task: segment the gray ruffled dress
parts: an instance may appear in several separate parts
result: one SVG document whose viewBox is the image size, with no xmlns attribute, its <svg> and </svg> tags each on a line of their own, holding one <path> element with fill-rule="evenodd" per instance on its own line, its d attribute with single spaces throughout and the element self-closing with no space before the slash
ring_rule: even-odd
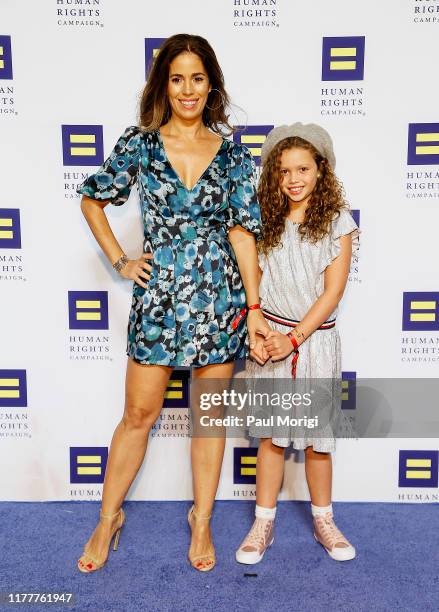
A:
<svg viewBox="0 0 439 612">
<path fill-rule="evenodd" d="M 290 320 L 300 321 L 324 291 L 324 270 L 340 253 L 340 237 L 351 233 L 353 258 L 358 256 L 359 242 L 359 230 L 349 210 L 344 208 L 333 221 L 330 233 L 315 244 L 301 239 L 298 230 L 299 225 L 287 219 L 281 245 L 272 250 L 267 256 L 260 254 L 259 264 L 263 272 L 260 285 L 260 301 L 262 309 Z M 245 376 L 247 380 L 260 379 L 272 380 L 275 389 L 274 379 L 291 380 L 291 385 L 300 385 L 300 392 L 307 391 L 307 381 L 325 380 L 339 411 L 341 398 L 336 389 L 341 389 L 341 348 L 339 335 L 336 325 L 330 329 L 318 329 L 300 346 L 296 374 L 296 382 L 292 380 L 291 355 L 282 361 L 274 362 L 268 360 L 263 367 L 249 358 L 246 362 Z M 333 427 L 329 423 L 319 430 L 318 437 L 313 437 L 313 430 L 288 426 L 277 428 L 249 426 L 249 435 L 253 437 L 271 437 L 277 446 L 288 447 L 291 443 L 297 450 L 312 445 L 315 451 L 330 452 L 336 448 Z M 275 330 L 286 333 L 292 328 L 268 319 L 269 325 Z M 337 307 L 327 320 L 337 319 Z"/>
</svg>

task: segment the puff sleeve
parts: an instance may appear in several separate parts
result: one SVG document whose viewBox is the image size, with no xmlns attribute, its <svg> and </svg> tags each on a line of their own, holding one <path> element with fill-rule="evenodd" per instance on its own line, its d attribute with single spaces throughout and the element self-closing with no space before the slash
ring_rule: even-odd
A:
<svg viewBox="0 0 439 612">
<path fill-rule="evenodd" d="M 256 179 L 255 175 L 256 171 L 254 160 L 246 147 L 241 145 L 235 145 L 230 153 L 229 168 L 230 183 L 229 196 L 228 218 L 226 220 L 226 224 L 229 229 L 238 224 L 248 231 L 253 233 L 258 241 L 261 236 L 261 217 L 256 188 Z"/>
<path fill-rule="evenodd" d="M 109 200 L 116 206 L 124 204 L 128 198 L 132 187 L 136 180 L 139 166 L 141 138 L 142 133 L 139 127 L 131 126 L 126 129 L 124 133 L 118 140 L 110 155 L 96 172 L 88 177 L 78 188 L 76 192 L 97 200 Z"/>
<path fill-rule="evenodd" d="M 322 255 L 320 269 L 322 273 L 340 253 L 341 249 L 340 244 L 340 237 L 346 235 L 351 235 L 352 239 L 352 259 L 359 257 L 359 237 L 360 231 L 349 209 L 343 208 L 340 213 L 332 222 L 331 231 L 325 242 L 325 246 L 322 250 Z"/>
</svg>

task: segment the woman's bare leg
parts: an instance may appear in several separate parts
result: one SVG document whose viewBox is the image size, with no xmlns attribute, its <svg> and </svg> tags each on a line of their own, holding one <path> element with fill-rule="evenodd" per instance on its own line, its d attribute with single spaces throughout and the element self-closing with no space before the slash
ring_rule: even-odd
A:
<svg viewBox="0 0 439 612">
<path fill-rule="evenodd" d="M 200 516 L 209 516 L 212 512 L 219 481 L 225 446 L 225 434 L 223 430 L 221 435 L 214 437 L 193 437 L 191 448 L 194 500 L 196 513 Z M 189 555 L 194 556 L 207 554 L 212 548 L 211 536 L 209 522 L 200 520 L 193 520 L 192 539 Z M 233 362 L 222 364 L 214 364 L 193 370 L 193 378 L 208 379 L 231 379 L 233 372 Z M 206 565 L 205 561 L 201 562 L 200 566 Z M 195 413 L 197 407 L 193 407 Z M 209 412 L 209 416 L 213 415 Z"/>
<path fill-rule="evenodd" d="M 125 497 L 141 466 L 144 458 L 147 445 L 149 432 L 159 415 L 162 407 L 168 380 L 172 372 L 172 367 L 153 365 L 141 365 L 128 358 L 125 391 L 125 410 L 121 421 L 117 426 L 112 439 L 105 475 L 102 504 L 102 513 L 106 515 L 113 515 L 117 513 L 121 506 Z M 97 560 L 104 560 L 108 553 L 109 540 L 116 524 L 117 516 L 113 521 L 107 520 L 99 522 L 86 546 L 87 552 Z"/>
</svg>

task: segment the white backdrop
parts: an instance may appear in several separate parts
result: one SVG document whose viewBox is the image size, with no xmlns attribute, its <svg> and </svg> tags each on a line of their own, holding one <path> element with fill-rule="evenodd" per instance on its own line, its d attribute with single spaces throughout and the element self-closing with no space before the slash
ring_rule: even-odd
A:
<svg viewBox="0 0 439 612">
<path fill-rule="evenodd" d="M 3 0 L 1 9 L 0 56 L 0 112 L 2 185 L 0 207 L 0 420 L 1 500 L 83 500 L 100 498 L 106 449 L 123 409 L 126 331 L 132 284 L 119 278 L 100 252 L 80 212 L 76 186 L 102 162 L 90 155 L 90 165 L 63 160 L 62 126 L 88 126 L 81 133 L 102 133 L 105 158 L 126 126 L 136 123 L 137 103 L 145 78 L 145 39 L 164 38 L 180 31 L 206 36 L 215 49 L 235 105 L 231 121 L 263 133 L 263 126 L 300 121 L 321 123 L 334 137 L 338 175 L 343 180 L 350 204 L 360 214 L 361 257 L 353 266 L 338 321 L 343 345 L 343 370 L 361 377 L 432 377 L 437 375 L 439 279 L 436 272 L 439 182 L 439 119 L 435 62 L 439 48 L 439 3 L 434 0 L 371 0 L 362 3 L 349 0 L 185 0 L 124 0 L 43 0 L 21 3 Z M 432 439 L 339 441 L 335 461 L 334 499 L 360 501 L 437 501 L 438 441 Z M 144 465 L 130 493 L 130 499 L 190 499 L 191 493 L 187 408 L 165 408 L 152 437 Z M 238 447 L 249 447 L 246 440 L 228 440 L 218 498 L 251 498 L 254 494 L 252 463 L 247 475 L 240 470 Z M 142 227 L 135 193 L 123 208 L 107 207 L 111 227 L 129 256 L 138 257 L 142 246 Z M 101 328 L 69 329 L 68 292 L 99 292 L 108 300 L 108 326 L 100 302 Z M 282 498 L 308 499 L 301 453 L 288 456 Z M 411 460 L 424 477 L 404 478 Z M 81 293 L 77 299 L 96 302 L 96 295 Z M 403 323 L 403 297 L 406 292 L 409 306 Z M 408 160 L 409 124 L 413 133 Z M 76 146 L 94 148 L 94 141 Z"/>
</svg>

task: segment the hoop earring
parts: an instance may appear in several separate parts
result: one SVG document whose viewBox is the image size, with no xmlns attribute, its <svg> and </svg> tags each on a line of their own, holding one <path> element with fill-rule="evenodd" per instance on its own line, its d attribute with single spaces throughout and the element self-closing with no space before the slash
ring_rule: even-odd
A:
<svg viewBox="0 0 439 612">
<path fill-rule="evenodd" d="M 212 91 L 216 91 L 220 94 L 221 98 L 221 102 L 220 103 L 217 107 L 213 108 L 209 106 L 208 105 L 206 102 L 205 107 L 212 111 L 215 111 L 222 107 L 221 106 L 225 107 L 225 97 L 223 93 L 219 90 L 215 88 L 213 88 L 209 91 L 209 95 Z"/>
</svg>

